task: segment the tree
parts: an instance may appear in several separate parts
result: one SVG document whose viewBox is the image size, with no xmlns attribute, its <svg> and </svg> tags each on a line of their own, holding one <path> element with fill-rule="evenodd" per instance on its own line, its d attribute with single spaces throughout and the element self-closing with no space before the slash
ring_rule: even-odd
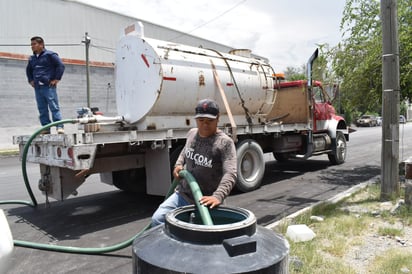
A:
<svg viewBox="0 0 412 274">
<path fill-rule="evenodd" d="M 285 78 L 290 81 L 306 79 L 306 75 L 305 72 L 306 70 L 304 66 L 300 67 L 302 68 L 291 67 L 287 67 L 284 73 L 285 74 Z"/>
<path fill-rule="evenodd" d="M 328 61 L 333 55 L 333 48 L 330 48 L 329 44 L 318 44 L 319 54 L 313 65 L 312 72 L 312 79 L 322 82 L 325 89 L 331 98 L 338 113 L 343 113 L 341 106 L 340 98 L 341 97 L 337 98 L 339 89 L 339 80 L 333 70 Z M 297 80 L 307 79 L 307 64 L 303 64 L 300 68 L 292 67 L 287 67 L 285 73 L 285 78 L 290 81 Z"/>
<path fill-rule="evenodd" d="M 330 76 L 333 75 L 331 68 L 328 67 L 328 59 L 330 55 L 329 52 L 329 44 L 323 44 L 321 45 L 317 45 L 319 49 L 319 55 L 313 65 L 313 69 L 312 74 L 314 80 L 325 82 L 333 81 Z M 307 79 L 307 64 L 303 64 L 300 68 L 292 67 L 287 67 L 285 73 L 285 78 L 290 81 L 297 80 Z"/>
<path fill-rule="evenodd" d="M 399 57 L 400 67 L 400 85 L 402 93 L 401 96 L 401 100 L 407 100 L 412 101 L 412 36 L 412 8 L 410 0 L 398 0 L 399 35 L 400 59 Z"/>
<path fill-rule="evenodd" d="M 345 110 L 351 112 L 359 111 L 360 113 L 371 112 L 380 112 L 381 108 L 382 100 L 382 34 L 380 14 L 380 5 L 379 1 L 363 0 L 347 0 L 344 10 L 340 28 L 343 32 L 343 41 L 330 51 L 333 58 L 332 64 L 333 70 L 340 81 L 340 89 L 342 96 L 342 104 Z M 399 34 L 400 56 L 400 70 L 401 100 L 410 99 L 412 98 L 412 14 L 412 9 L 410 5 L 410 0 L 398 0 Z"/>
</svg>

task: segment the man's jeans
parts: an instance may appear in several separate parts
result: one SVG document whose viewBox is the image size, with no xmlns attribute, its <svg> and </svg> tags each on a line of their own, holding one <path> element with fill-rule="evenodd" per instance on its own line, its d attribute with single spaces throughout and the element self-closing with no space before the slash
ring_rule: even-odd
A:
<svg viewBox="0 0 412 274">
<path fill-rule="evenodd" d="M 50 87 L 45 85 L 41 86 L 35 88 L 35 93 L 37 105 L 39 113 L 39 117 L 41 125 L 43 126 L 51 123 L 49 115 L 49 109 L 52 114 L 52 118 L 53 122 L 60 121 L 62 118 L 58 102 L 58 99 L 56 87 Z M 56 126 L 62 128 L 63 128 L 63 124 Z"/>
<path fill-rule="evenodd" d="M 155 212 L 152 217 L 152 222 L 151 227 L 153 227 L 164 223 L 165 221 L 165 215 L 170 211 L 174 209 L 188 205 L 190 205 L 190 203 L 185 200 L 182 196 L 175 192 L 166 199 L 159 207 Z"/>
</svg>

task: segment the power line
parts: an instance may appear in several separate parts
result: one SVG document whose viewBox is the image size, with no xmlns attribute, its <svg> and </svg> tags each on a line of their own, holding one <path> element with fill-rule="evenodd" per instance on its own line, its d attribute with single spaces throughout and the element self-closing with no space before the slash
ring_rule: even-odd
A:
<svg viewBox="0 0 412 274">
<path fill-rule="evenodd" d="M 100 50 L 112 53 L 116 52 L 115 51 L 115 49 L 113 48 L 101 46 L 99 46 L 91 44 L 90 46 L 97 49 L 101 49 Z"/>
<path fill-rule="evenodd" d="M 110 47 L 100 46 L 95 45 L 91 44 L 90 46 L 100 50 L 113 53 L 114 51 L 115 53 L 115 49 Z M 30 45 L 26 44 L 0 44 L 0 47 L 30 47 Z M 47 46 L 62 46 L 66 47 L 77 46 L 83 46 L 82 43 L 76 44 L 52 44 L 48 43 Z"/>
<path fill-rule="evenodd" d="M 110 41 L 107 39 L 103 39 L 99 38 L 96 36 L 91 35 L 89 34 L 90 39 L 96 41 L 96 40 L 104 43 L 108 43 Z"/>
<path fill-rule="evenodd" d="M 0 44 L 0 46 L 8 47 L 9 46 L 18 47 L 22 46 L 26 47 L 30 47 L 30 44 Z M 45 46 L 80 46 L 81 44 L 82 43 L 72 44 L 51 44 L 49 43 Z"/>
<path fill-rule="evenodd" d="M 210 20 L 202 24 L 201 24 L 193 29 L 189 31 L 179 35 L 171 39 L 171 41 L 172 41 L 179 38 L 183 36 L 185 36 L 206 25 L 218 19 L 224 15 L 231 11 L 242 4 L 248 0 L 242 0 L 227 10 L 218 15 Z"/>
</svg>

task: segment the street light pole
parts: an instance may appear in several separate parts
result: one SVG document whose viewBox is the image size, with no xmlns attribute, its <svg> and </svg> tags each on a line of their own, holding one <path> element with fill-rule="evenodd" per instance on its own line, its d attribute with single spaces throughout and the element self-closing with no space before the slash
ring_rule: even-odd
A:
<svg viewBox="0 0 412 274">
<path fill-rule="evenodd" d="M 398 35 L 397 4 L 397 0 L 381 0 L 382 40 L 382 88 L 383 92 L 382 97 L 382 110 L 383 114 L 382 129 L 381 175 L 381 200 L 389 200 L 399 196 L 400 192 L 399 179 L 399 98 L 400 91 L 399 74 L 399 58 Z"/>
</svg>

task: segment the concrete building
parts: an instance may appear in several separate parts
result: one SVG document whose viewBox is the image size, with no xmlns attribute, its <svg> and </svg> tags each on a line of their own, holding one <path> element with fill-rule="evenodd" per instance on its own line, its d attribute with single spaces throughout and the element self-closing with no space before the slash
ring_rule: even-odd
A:
<svg viewBox="0 0 412 274">
<path fill-rule="evenodd" d="M 106 10 L 101 9 L 72 0 L 0 0 L 0 103 L 1 107 L 0 118 L 0 127 L 32 126 L 36 124 L 40 126 L 33 88 L 27 83 L 25 72 L 28 57 L 32 54 L 30 47 L 30 37 L 40 35 L 45 39 L 46 48 L 57 52 L 65 64 L 66 70 L 62 80 L 59 84 L 58 91 L 63 118 L 73 118 L 77 116 L 77 108 L 87 106 L 88 99 L 85 54 L 86 56 L 85 37 L 86 32 L 90 40 L 89 54 L 90 96 L 90 106 L 97 107 L 106 115 L 115 115 L 116 111 L 114 83 L 114 75 L 115 45 L 123 29 L 127 26 L 137 21 L 142 21 L 146 37 L 211 48 L 224 52 L 229 52 L 232 48 L 145 21 Z"/>
</svg>

